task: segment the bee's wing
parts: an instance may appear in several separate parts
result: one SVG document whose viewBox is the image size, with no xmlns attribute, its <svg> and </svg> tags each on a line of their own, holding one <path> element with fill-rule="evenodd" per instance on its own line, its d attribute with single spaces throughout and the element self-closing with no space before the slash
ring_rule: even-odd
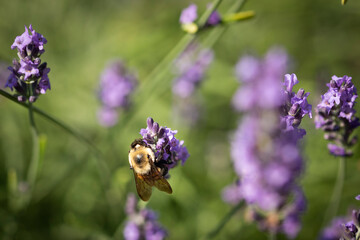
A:
<svg viewBox="0 0 360 240">
<path fill-rule="evenodd" d="M 167 193 L 170 194 L 172 193 L 172 189 L 169 183 L 168 182 L 160 173 L 156 168 L 152 162 L 151 165 L 151 178 L 153 181 L 149 184 L 152 185 L 159 189 L 159 190 Z"/>
<path fill-rule="evenodd" d="M 142 176 L 138 174 L 134 171 L 133 170 L 135 179 L 136 187 L 138 194 L 143 201 L 147 201 L 150 199 L 152 192 L 152 186 L 148 184 Z"/>
<path fill-rule="evenodd" d="M 167 193 L 170 194 L 172 193 L 172 189 L 170 185 L 167 180 L 163 177 L 162 177 L 158 180 L 154 180 L 154 186 L 159 189 L 159 190 Z"/>
</svg>

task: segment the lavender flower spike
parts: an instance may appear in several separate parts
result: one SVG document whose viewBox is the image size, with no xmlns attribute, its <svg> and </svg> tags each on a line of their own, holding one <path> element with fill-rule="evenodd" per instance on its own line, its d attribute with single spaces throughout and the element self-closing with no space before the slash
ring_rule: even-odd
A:
<svg viewBox="0 0 360 240">
<path fill-rule="evenodd" d="M 140 209 L 137 208 L 137 202 L 135 197 L 133 194 L 129 194 L 127 200 L 125 211 L 128 217 L 128 221 L 126 223 L 123 233 L 125 240 L 138 240 L 142 239 L 149 240 L 160 240 L 165 239 L 168 235 L 167 231 L 157 222 L 157 216 L 155 212 L 146 208 Z"/>
<path fill-rule="evenodd" d="M 318 239 L 321 240 L 338 240 L 341 238 L 342 234 L 342 223 L 346 222 L 347 221 L 345 217 L 337 217 L 331 221 L 330 225 L 325 228 L 321 233 Z"/>
<path fill-rule="evenodd" d="M 242 57 L 236 67 L 236 74 L 242 81 L 242 85 L 233 99 L 234 108 L 243 113 L 243 117 L 233 137 L 231 144 L 231 156 L 238 179 L 236 183 L 224 190 L 222 198 L 229 203 L 234 204 L 243 200 L 247 205 L 250 220 L 256 222 L 261 230 L 284 233 L 288 238 L 295 238 L 301 228 L 301 215 L 306 209 L 306 201 L 303 192 L 298 183 L 298 179 L 304 168 L 304 163 L 298 141 L 307 133 L 300 126 L 302 118 L 306 115 L 311 116 L 311 105 L 306 101 L 309 93 L 305 93 L 304 89 L 299 89 L 296 94 L 293 86 L 299 82 L 295 74 L 286 74 L 282 83 L 280 74 L 286 66 L 286 56 L 283 51 L 277 49 L 269 51 L 264 60 L 249 56 Z"/>
<path fill-rule="evenodd" d="M 180 20 L 179 20 L 181 24 L 187 24 L 195 22 L 198 17 L 197 12 L 197 5 L 195 4 L 190 4 L 187 8 L 183 9 L 181 14 L 180 16 Z"/>
<path fill-rule="evenodd" d="M 47 68 L 47 63 L 41 63 L 40 55 L 45 52 L 44 45 L 48 42 L 41 34 L 36 32 L 30 24 L 29 30 L 25 25 L 25 32 L 20 36 L 16 37 L 14 42 L 11 47 L 11 49 L 17 48 L 18 52 L 19 60 L 13 59 L 13 67 L 8 68 L 11 72 L 5 85 L 5 87 L 9 87 L 11 90 L 15 89 L 19 101 L 24 101 L 29 100 L 30 102 L 34 102 L 40 94 L 45 94 L 48 89 L 50 89 L 50 83 L 48 75 L 50 68 Z M 31 35 L 28 33 L 30 29 Z"/>
<path fill-rule="evenodd" d="M 179 141 L 175 136 L 177 132 L 176 130 L 171 130 L 170 128 L 159 126 L 158 122 L 154 122 L 152 118 L 149 117 L 147 120 L 147 129 L 141 129 L 140 134 L 142 135 L 143 139 L 148 146 L 152 148 L 155 153 L 155 155 L 158 159 L 160 156 L 160 161 L 164 161 L 164 163 L 168 169 L 174 168 L 179 162 L 183 165 L 189 156 L 187 149 L 184 145 L 184 141 Z"/>
<path fill-rule="evenodd" d="M 351 136 L 354 129 L 360 125 L 359 117 L 354 116 L 356 112 L 354 108 L 356 98 L 358 97 L 356 88 L 352 82 L 352 78 L 345 75 L 342 77 L 333 76 L 331 81 L 327 85 L 329 89 L 322 97 L 321 101 L 318 105 L 316 109 L 315 126 L 325 131 L 324 138 L 332 142 L 328 146 L 329 152 L 334 155 L 346 157 L 352 155 L 352 150 L 350 149 L 357 141 L 356 137 Z"/>
<path fill-rule="evenodd" d="M 198 30 L 198 25 L 195 23 L 198 18 L 197 9 L 197 5 L 191 3 L 188 7 L 182 10 L 179 21 L 181 23 L 183 30 L 189 33 L 196 33 Z M 210 15 L 205 25 L 200 27 L 205 27 L 214 26 L 220 24 L 222 20 L 220 15 L 217 11 L 213 11 Z M 208 4 L 207 8 L 211 7 L 212 6 Z"/>
<path fill-rule="evenodd" d="M 174 113 L 174 119 L 180 119 L 179 121 L 189 126 L 193 126 L 197 124 L 201 117 L 202 107 L 200 102 L 201 96 L 197 91 L 206 78 L 206 74 L 214 58 L 214 54 L 212 50 L 204 48 L 197 44 L 193 43 L 187 47 L 183 53 L 175 60 L 173 72 L 176 75 L 173 81 L 172 91 L 174 95 L 173 107 Z"/>
<path fill-rule="evenodd" d="M 113 126 L 117 123 L 118 119 L 118 111 L 121 110 L 123 111 L 128 109 L 130 106 L 130 97 L 135 89 L 137 82 L 136 77 L 127 70 L 124 64 L 121 60 L 116 60 L 111 62 L 110 62 L 103 72 L 100 79 L 99 90 L 99 96 L 102 106 L 98 112 L 98 119 L 100 124 L 105 127 L 109 127 Z"/>
<path fill-rule="evenodd" d="M 173 89 L 173 93 L 177 96 L 181 98 L 185 98 L 190 97 L 202 82 L 205 77 L 205 74 L 208 69 L 214 58 L 214 54 L 212 50 L 208 49 L 203 49 L 198 46 L 194 44 L 189 46 L 178 58 L 175 63 L 175 73 L 177 74 L 177 78 L 174 80 Z"/>
</svg>

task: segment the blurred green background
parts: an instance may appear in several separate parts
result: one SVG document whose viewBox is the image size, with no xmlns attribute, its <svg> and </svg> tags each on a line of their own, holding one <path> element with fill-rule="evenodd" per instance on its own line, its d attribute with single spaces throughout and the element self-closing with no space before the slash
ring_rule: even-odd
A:
<svg viewBox="0 0 360 240">
<path fill-rule="evenodd" d="M 23 33 L 25 25 L 33 24 L 35 30 L 47 38 L 46 51 L 42 58 L 51 69 L 50 78 L 52 90 L 38 100 L 35 105 L 68 124 L 93 141 L 104 154 L 111 171 L 105 173 L 87 146 L 52 123 L 36 115 L 37 126 L 46 144 L 40 171 L 32 199 L 28 207 L 18 209 L 21 192 L 26 192 L 26 175 L 31 155 L 32 144 L 27 110 L 3 97 L 0 98 L 0 239 L 121 239 L 125 221 L 124 204 L 128 192 L 135 192 L 133 175 L 128 166 L 127 153 L 130 143 L 139 136 L 139 129 L 146 126 L 146 117 L 151 116 L 161 125 L 179 130 L 178 137 L 184 140 L 191 156 L 184 166 L 172 170 L 170 182 L 174 190 L 173 195 L 168 196 L 156 190 L 147 206 L 159 212 L 159 222 L 169 230 L 169 239 L 199 239 L 212 230 L 231 208 L 221 200 L 221 190 L 236 180 L 229 154 L 229 142 L 231 133 L 236 127 L 240 116 L 233 111 L 230 105 L 232 96 L 239 85 L 234 75 L 234 66 L 241 55 L 249 51 L 263 56 L 269 48 L 275 45 L 284 46 L 294 61 L 291 71 L 296 73 L 301 83 L 295 87 L 302 87 L 311 93 L 309 101 L 315 108 L 326 88 L 325 84 L 333 76 L 351 75 L 355 85 L 360 89 L 360 1 L 350 0 L 347 5 L 341 7 L 340 0 L 264 1 L 248 0 L 243 9 L 256 11 L 256 18 L 248 21 L 232 24 L 214 45 L 215 59 L 200 90 L 204 103 L 205 111 L 203 121 L 195 128 L 188 128 L 172 117 L 171 75 L 163 81 L 150 93 L 133 96 L 147 103 L 146 107 L 134 109 L 130 118 L 123 114 L 118 125 L 109 129 L 102 128 L 97 122 L 96 112 L 100 105 L 96 93 L 101 72 L 108 61 L 120 57 L 137 74 L 140 84 L 179 40 L 184 35 L 178 23 L 180 13 L 191 1 L 162 0 L 154 1 L 138 0 L 128 1 L 114 0 L 10 1 L 0 0 L 0 60 L 9 66 L 17 51 L 9 49 L 15 37 Z M 305 119 L 302 126 L 308 131 L 304 141 L 304 156 L 307 166 L 301 181 L 308 200 L 308 209 L 303 218 L 303 227 L 297 239 L 316 239 L 321 227 L 325 209 L 330 198 L 337 170 L 337 160 L 328 154 L 321 132 L 315 130 L 312 119 Z M 344 216 L 356 204 L 354 197 L 360 193 L 360 156 L 357 144 L 355 155 L 348 160 L 346 179 L 339 214 Z M 234 216 L 217 237 L 217 239 L 265 239 L 268 235 L 260 232 L 254 224 L 244 223 L 241 212 Z M 16 177 L 20 191 L 16 194 L 9 194 L 9 179 Z M 234 0 L 223 0 L 218 12 L 223 13 L 233 4 Z M 201 13 L 206 7 L 207 1 L 192 1 L 198 5 Z"/>
</svg>

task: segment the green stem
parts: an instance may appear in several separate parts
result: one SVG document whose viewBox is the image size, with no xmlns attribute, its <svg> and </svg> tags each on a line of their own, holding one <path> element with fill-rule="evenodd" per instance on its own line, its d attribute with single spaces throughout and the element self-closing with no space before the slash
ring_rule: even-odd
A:
<svg viewBox="0 0 360 240">
<path fill-rule="evenodd" d="M 195 36 L 196 35 L 186 34 L 170 52 L 145 79 L 142 85 L 138 88 L 137 93 L 139 92 L 143 95 L 149 96 L 150 97 L 154 97 L 154 94 L 152 94 L 157 88 L 161 87 L 160 82 L 167 73 L 172 65 L 174 60 L 180 53 L 184 51 L 189 44 L 194 40 Z M 138 98 L 134 99 L 134 104 L 138 104 L 143 99 Z M 134 96 L 138 96 L 139 94 L 134 93 Z M 150 102 L 148 97 L 146 102 Z"/>
<path fill-rule="evenodd" d="M 59 178 L 55 179 L 53 183 L 49 182 L 48 186 L 43 187 L 43 190 L 35 195 L 33 201 L 35 203 L 41 202 L 40 201 L 45 198 L 52 192 L 56 190 L 58 191 L 62 185 L 63 186 L 68 187 L 68 186 L 75 177 L 79 175 L 84 166 L 88 160 L 89 158 L 89 152 L 87 152 L 79 161 L 75 162 L 75 161 L 71 162 L 67 169 Z"/>
<path fill-rule="evenodd" d="M 172 64 L 174 59 L 193 41 L 196 35 L 191 34 L 187 33 L 187 34 L 183 36 L 177 44 L 173 48 L 144 80 L 143 84 L 138 88 L 137 92 L 142 92 L 147 89 L 150 94 L 154 89 L 154 88 L 158 87 L 158 80 L 161 80 L 163 75 L 167 72 Z M 206 10 L 202 16 L 200 17 L 199 24 L 201 26 L 205 25 L 206 21 L 214 10 L 218 7 L 222 0 L 214 0 L 210 8 Z M 137 96 L 136 92 L 134 95 Z"/>
<path fill-rule="evenodd" d="M 232 7 L 228 9 L 227 14 L 234 13 L 238 11 L 243 7 L 246 2 L 246 0 L 242 0 L 238 1 L 234 1 L 236 2 L 232 5 Z"/>
<path fill-rule="evenodd" d="M 230 219 L 242 208 L 244 202 L 242 201 L 239 203 L 230 210 L 228 214 L 224 216 L 224 217 L 212 231 L 207 235 L 207 239 L 210 239 L 216 237 L 225 226 Z"/>
<path fill-rule="evenodd" d="M 230 25 L 226 24 L 225 25 L 217 26 L 209 35 L 203 42 L 203 45 L 206 47 L 210 48 L 215 45 L 215 44 Z M 234 1 L 236 2 L 228 9 L 227 14 L 235 13 L 236 12 L 241 10 L 241 9 L 244 5 L 246 1 L 247 0 L 242 0 L 238 1 Z"/>
<path fill-rule="evenodd" d="M 340 159 L 339 157 L 339 163 L 337 177 L 334 189 L 332 195 L 331 200 L 326 212 L 324 220 L 324 224 L 325 223 L 332 220 L 337 214 L 339 207 L 345 178 L 346 162 L 344 161 L 346 161 L 345 157 L 341 157 Z"/>
<path fill-rule="evenodd" d="M 32 156 L 28 171 L 27 178 L 28 183 L 30 186 L 30 191 L 31 193 L 34 187 L 37 175 L 39 163 L 39 138 L 37 129 L 35 124 L 33 112 L 33 105 L 29 100 L 28 107 L 29 113 L 29 117 L 31 129 L 33 145 L 32 152 Z"/>
<path fill-rule="evenodd" d="M 69 126 L 59 120 L 36 107 L 32 106 L 32 111 L 37 114 L 52 122 L 76 138 L 80 141 L 89 146 L 93 151 L 99 155 L 101 155 L 101 153 L 93 143 L 85 137 L 73 129 Z M 0 90 L 0 95 L 1 95 L 10 100 L 26 108 L 29 108 L 29 104 L 23 102 L 19 102 L 16 97 L 13 96 L 5 91 L 1 89 Z"/>
<path fill-rule="evenodd" d="M 277 239 L 277 235 L 275 230 L 269 232 L 269 237 L 268 235 L 269 240 L 276 240 Z"/>
<path fill-rule="evenodd" d="M 41 110 L 35 107 L 30 103 L 29 104 L 22 102 L 18 102 L 17 98 L 6 92 L 0 89 L 0 95 L 1 95 L 18 104 L 24 107 L 29 109 L 30 119 L 32 126 L 34 126 L 32 131 L 37 134 L 35 126 L 33 117 L 33 113 L 36 113 L 41 116 L 58 126 L 77 139 L 81 142 L 88 146 L 89 148 L 94 154 L 96 158 L 98 166 L 99 174 L 105 189 L 109 182 L 110 171 L 108 166 L 105 161 L 101 152 L 93 143 L 84 136 L 79 133 L 61 121 Z M 29 180 L 32 180 L 34 172 L 29 175 Z M 35 172 L 36 170 L 30 170 Z"/>
<path fill-rule="evenodd" d="M 122 119 L 122 123 L 118 125 L 122 125 L 124 127 L 128 127 L 128 125 L 135 117 L 143 111 L 140 111 L 148 105 L 151 101 L 153 99 L 159 96 L 159 94 L 153 94 L 154 90 L 161 87 L 166 86 L 160 82 L 167 76 L 175 58 L 188 47 L 191 42 L 195 39 L 197 35 L 189 34 L 187 33 L 161 62 L 157 66 L 145 79 L 136 92 L 133 96 L 140 96 L 138 95 L 146 96 L 146 102 L 138 102 L 143 100 L 139 99 L 141 98 L 134 99 L 134 105 L 136 105 L 136 112 L 130 110 L 126 116 Z M 210 34 L 205 38 L 203 45 L 210 48 L 215 44 L 224 32 L 228 26 L 222 26 L 220 25 L 215 28 L 211 30 Z M 200 17 L 199 24 L 201 26 L 203 26 L 210 15 L 217 8 L 221 2 L 221 0 L 214 0 L 211 7 Z M 238 0 L 228 9 L 227 13 L 234 13 L 238 11 L 242 8 L 246 1 L 247 0 Z M 206 28 L 201 28 L 198 33 L 203 30 Z M 166 91 L 156 91 L 162 93 Z"/>
</svg>

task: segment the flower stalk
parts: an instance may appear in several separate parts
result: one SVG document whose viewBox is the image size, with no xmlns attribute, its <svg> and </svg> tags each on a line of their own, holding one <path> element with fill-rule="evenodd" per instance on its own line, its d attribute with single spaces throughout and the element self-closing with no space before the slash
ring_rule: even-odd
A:
<svg viewBox="0 0 360 240">
<path fill-rule="evenodd" d="M 28 107 L 29 112 L 30 128 L 31 128 L 32 140 L 33 144 L 32 151 L 32 155 L 28 171 L 27 177 L 27 181 L 30 187 L 30 195 L 32 191 L 33 191 L 38 171 L 39 163 L 39 137 L 34 118 L 33 105 L 29 100 L 28 104 L 29 108 Z"/>
<path fill-rule="evenodd" d="M 346 171 L 346 161 L 345 157 L 340 157 L 339 160 L 337 176 L 335 184 L 331 198 L 330 203 L 326 211 L 325 215 L 324 222 L 328 220 L 329 219 L 333 219 L 337 214 L 339 207 L 343 188 L 345 179 Z"/>
<path fill-rule="evenodd" d="M 228 222 L 244 205 L 244 201 L 241 201 L 230 210 L 227 215 L 226 214 L 223 218 L 211 232 L 207 235 L 207 239 L 211 239 L 216 237 L 225 226 Z"/>
</svg>

